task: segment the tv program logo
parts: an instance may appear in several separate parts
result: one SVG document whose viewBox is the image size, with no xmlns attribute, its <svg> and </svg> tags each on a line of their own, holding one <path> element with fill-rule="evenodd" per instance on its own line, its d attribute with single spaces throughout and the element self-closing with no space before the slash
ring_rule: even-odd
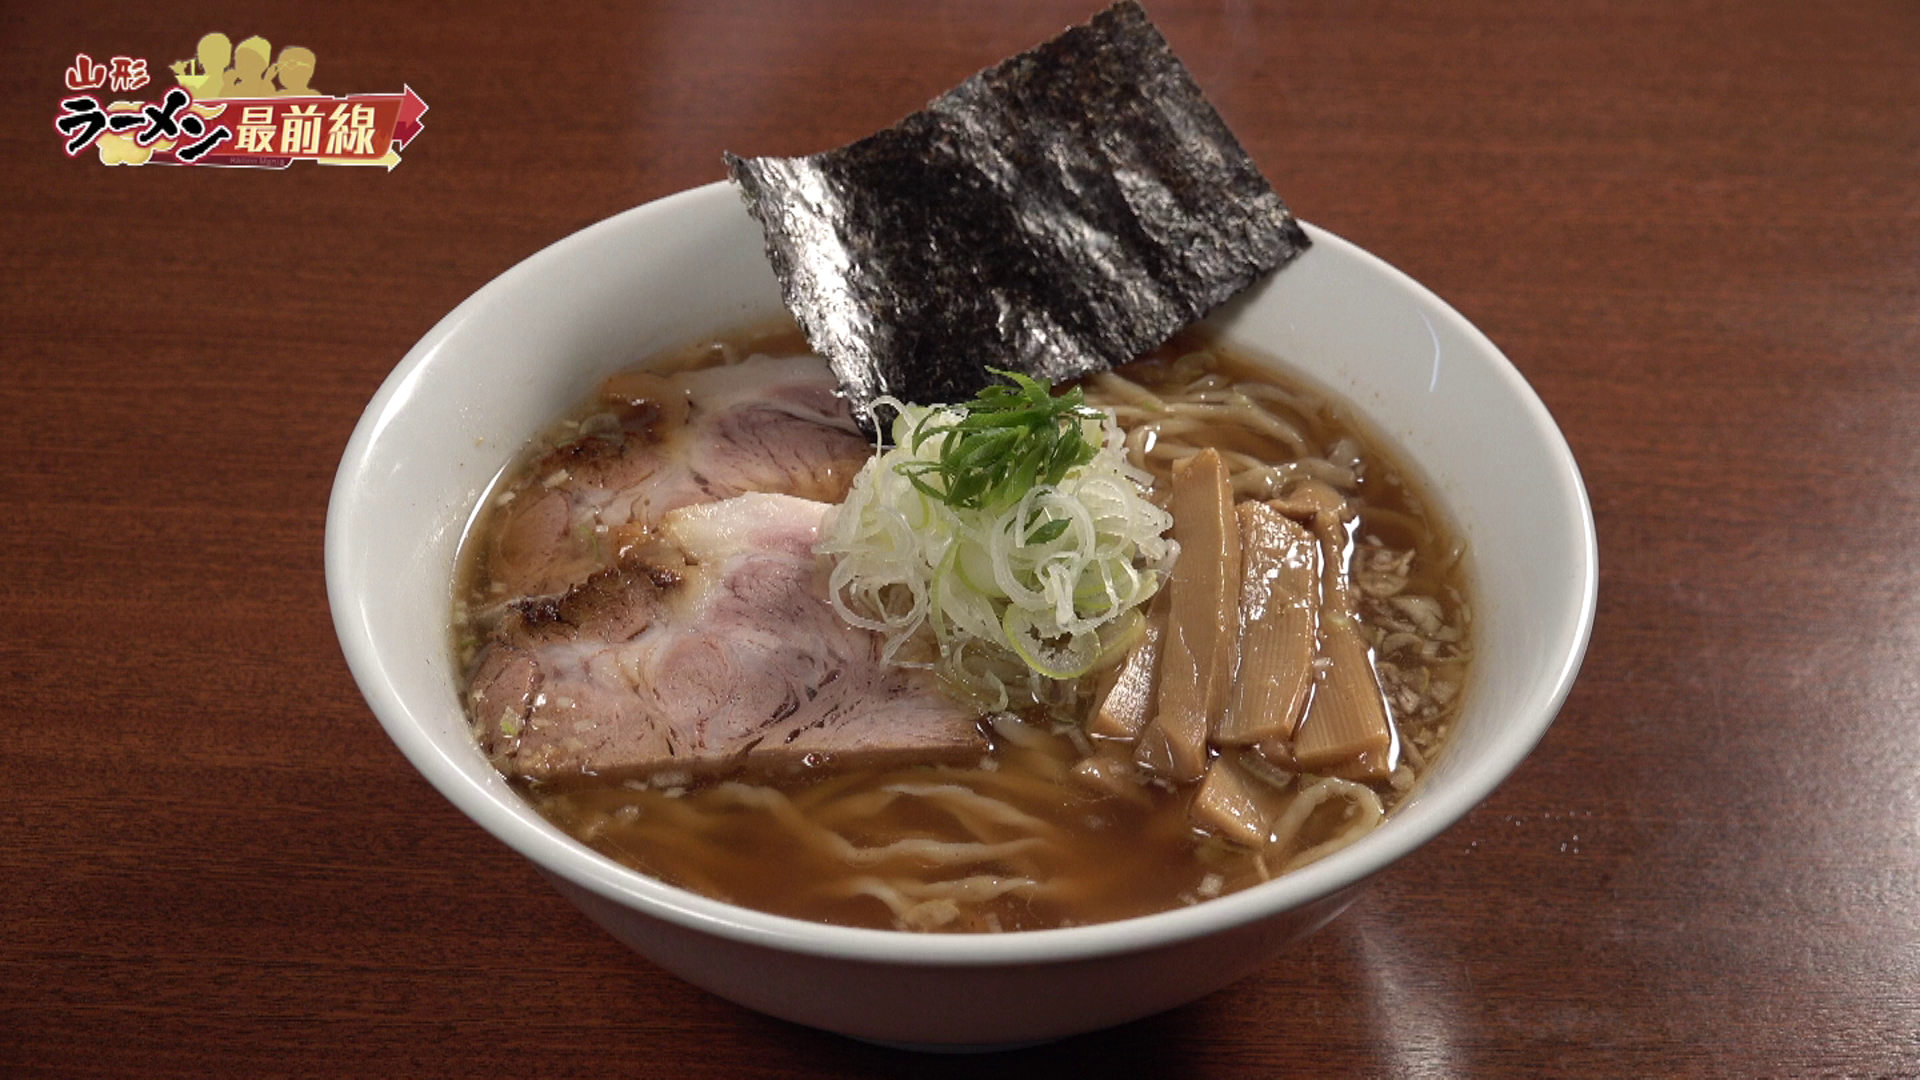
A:
<svg viewBox="0 0 1920 1080">
<path fill-rule="evenodd" d="M 401 93 L 328 95 L 312 86 L 318 57 L 304 46 L 284 46 L 275 59 L 269 42 L 255 35 L 234 46 L 224 33 L 205 34 L 192 57 L 167 65 L 174 84 L 160 91 L 146 59 L 116 55 L 103 62 L 81 52 L 64 74 L 66 91 L 53 125 L 69 158 L 94 149 L 104 165 L 174 164 L 281 169 L 300 159 L 330 165 L 398 166 L 401 152 L 420 132 L 426 104 L 404 83 Z M 112 98 L 151 86 L 152 99 Z"/>
</svg>

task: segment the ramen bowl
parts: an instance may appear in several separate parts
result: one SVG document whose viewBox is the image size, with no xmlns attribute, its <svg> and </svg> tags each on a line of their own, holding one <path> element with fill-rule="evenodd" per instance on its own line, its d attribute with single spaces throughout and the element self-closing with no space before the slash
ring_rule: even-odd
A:
<svg viewBox="0 0 1920 1080">
<path fill-rule="evenodd" d="M 463 712 L 450 626 L 456 551 L 482 493 L 521 449 L 612 372 L 665 349 L 780 317 L 784 311 L 756 226 L 729 185 L 714 184 L 645 205 L 566 238 L 498 277 L 453 311 L 410 351 L 369 404 L 338 469 L 327 521 L 328 595 L 345 657 L 372 710 L 403 754 L 447 799 L 540 871 L 600 926 L 656 964 L 713 993 L 778 1017 L 864 1039 L 932 1048 L 980 1048 L 1052 1039 L 1125 1022 L 1191 1001 L 1261 968 L 1280 950 L 1334 918 L 1369 880 L 1459 820 L 1521 762 L 1549 727 L 1579 668 L 1594 617 L 1598 560 L 1590 508 L 1572 454 L 1540 400 L 1489 340 L 1428 290 L 1355 246 L 1311 226 L 1312 249 L 1211 318 L 1224 340 L 1346 400 L 1421 476 L 1467 546 L 1474 612 L 1475 666 L 1447 748 L 1417 788 L 1377 830 L 1331 856 L 1262 885 L 1178 910 L 1102 924 L 1001 934 L 928 935 L 814 924 L 729 905 L 655 880 L 598 855 L 542 818 L 481 755 Z"/>
</svg>

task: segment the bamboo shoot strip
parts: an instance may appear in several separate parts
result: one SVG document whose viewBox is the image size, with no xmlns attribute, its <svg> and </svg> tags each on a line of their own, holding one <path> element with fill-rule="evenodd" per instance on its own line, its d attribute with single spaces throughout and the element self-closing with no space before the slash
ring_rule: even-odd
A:
<svg viewBox="0 0 1920 1080">
<path fill-rule="evenodd" d="M 1311 689 L 1321 588 L 1318 544 L 1306 529 L 1262 503 L 1248 501 L 1237 506 L 1243 554 L 1240 600 L 1240 657 L 1231 700 L 1213 739 L 1222 746 L 1243 746 L 1292 735 Z"/>
<path fill-rule="evenodd" d="M 1247 776 L 1230 756 L 1213 759 L 1207 770 L 1205 779 L 1190 805 L 1190 817 L 1198 825 L 1249 847 L 1265 845 L 1268 837 L 1267 816 L 1256 797 L 1258 783 Z"/>
<path fill-rule="evenodd" d="M 1164 589 L 1150 604 L 1141 639 L 1117 668 L 1099 695 L 1087 728 L 1089 734 L 1100 737 L 1130 741 L 1138 739 L 1153 710 L 1157 691 L 1157 681 L 1167 616 L 1166 593 Z"/>
<path fill-rule="evenodd" d="M 1346 551 L 1348 540 L 1345 528 L 1335 513 L 1318 513 L 1313 526 L 1321 546 L 1326 604 L 1321 626 L 1321 653 L 1326 662 L 1292 748 L 1301 768 L 1318 769 L 1353 762 L 1359 777 L 1372 780 L 1384 779 L 1395 765 L 1395 737 L 1368 645 L 1362 636 L 1348 574 Z"/>
<path fill-rule="evenodd" d="M 1225 707 L 1236 658 L 1237 615 L 1241 557 L 1240 535 L 1226 467 L 1211 447 L 1176 465 L 1172 471 L 1172 534 L 1181 549 L 1170 577 L 1169 616 L 1162 652 L 1155 715 L 1143 731 L 1135 758 L 1143 767 L 1181 781 L 1199 780 L 1206 767 L 1208 738 Z"/>
</svg>

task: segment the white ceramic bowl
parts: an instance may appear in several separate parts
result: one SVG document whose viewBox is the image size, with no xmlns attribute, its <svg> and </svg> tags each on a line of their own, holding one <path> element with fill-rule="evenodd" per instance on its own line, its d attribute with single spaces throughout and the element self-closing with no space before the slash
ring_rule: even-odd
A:
<svg viewBox="0 0 1920 1080">
<path fill-rule="evenodd" d="M 1308 253 L 1214 317 L 1231 341 L 1284 361 L 1354 404 L 1419 467 L 1466 538 L 1475 585 L 1476 667 L 1451 744 L 1422 787 L 1377 831 L 1331 857 L 1268 884 L 1182 910 L 1096 926 L 999 935 L 932 936 L 816 925 L 718 903 L 627 870 L 572 840 L 532 811 L 478 752 L 461 709 L 448 631 L 455 550 L 479 496 L 516 451 L 611 372 L 659 350 L 780 315 L 782 306 L 754 223 L 729 185 L 713 184 L 637 208 L 560 241 L 492 281 L 440 322 L 403 360 L 370 403 L 344 454 L 330 502 L 325 553 L 329 597 L 346 660 L 375 714 L 410 761 L 458 808 L 537 866 L 562 893 L 621 941 L 692 983 L 772 1015 L 862 1038 L 923 1046 L 964 1047 L 1046 1040 L 1139 1018 L 1198 998 L 1259 968 L 1281 948 L 1334 918 L 1364 881 L 1449 827 L 1491 791 L 1539 741 L 1569 690 L 1584 652 L 1595 610 L 1598 555 L 1589 505 L 1570 450 L 1540 401 L 1510 363 L 1465 319 L 1417 283 L 1351 244 L 1316 229 Z"/>
</svg>

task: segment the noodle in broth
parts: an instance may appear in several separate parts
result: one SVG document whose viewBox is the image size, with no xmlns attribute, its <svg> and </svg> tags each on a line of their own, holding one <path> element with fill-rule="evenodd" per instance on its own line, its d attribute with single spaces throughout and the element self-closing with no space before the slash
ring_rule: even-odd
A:
<svg viewBox="0 0 1920 1080">
<path fill-rule="evenodd" d="M 1222 456 L 1236 499 L 1281 499 L 1306 479 L 1329 486 L 1359 509 L 1351 524 L 1350 572 L 1361 625 L 1397 737 L 1399 759 L 1383 782 L 1363 784 L 1337 768 L 1318 775 L 1277 766 L 1250 749 L 1229 751 L 1254 781 L 1270 839 L 1257 850 L 1196 828 L 1188 811 L 1194 787 L 1140 776 L 1081 726 L 1100 681 L 1091 675 L 1064 689 L 1058 701 L 983 720 L 993 750 L 975 765 L 791 770 L 705 779 L 677 771 L 638 779 L 514 779 L 534 806 L 563 830 L 618 862 L 706 896 L 777 914 L 853 926 L 942 931 L 1007 931 L 1087 924 L 1167 910 L 1258 884 L 1336 851 L 1374 828 L 1410 791 L 1441 749 L 1467 679 L 1470 622 L 1461 549 L 1397 464 L 1332 403 L 1189 332 L 1139 362 L 1084 382 L 1089 404 L 1111 409 L 1125 431 L 1128 459 L 1156 478 L 1150 498 L 1165 506 L 1173 465 L 1210 447 Z M 486 612 L 499 610 L 479 556 L 470 556 L 461 632 L 468 643 L 484 636 Z M 704 352 L 702 362 L 726 362 L 741 351 L 732 347 Z"/>
</svg>

